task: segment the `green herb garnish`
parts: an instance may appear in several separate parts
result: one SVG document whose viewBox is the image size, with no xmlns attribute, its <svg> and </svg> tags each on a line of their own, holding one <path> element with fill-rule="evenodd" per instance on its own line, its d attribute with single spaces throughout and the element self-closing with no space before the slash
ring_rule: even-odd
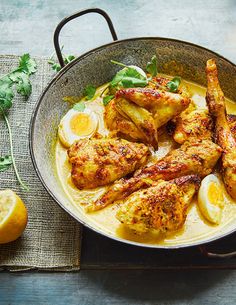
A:
<svg viewBox="0 0 236 305">
<path fill-rule="evenodd" d="M 147 77 L 141 74 L 138 70 L 133 67 L 127 66 L 122 63 L 117 62 L 112 60 L 111 62 L 113 63 L 121 66 L 124 67 L 123 69 L 117 72 L 117 73 L 110 83 L 110 86 L 113 87 L 120 86 L 126 88 L 139 87 L 143 87 L 147 85 L 148 83 Z"/>
<path fill-rule="evenodd" d="M 48 61 L 48 63 L 53 67 L 51 68 L 57 72 L 59 72 L 61 69 L 61 65 L 55 61 L 54 56 L 55 53 L 53 53 Z M 73 56 L 75 55 L 67 55 L 69 56 L 61 55 L 63 56 L 63 60 L 66 65 L 77 57 Z M 64 46 L 62 46 L 61 48 L 61 52 L 63 50 Z"/>
<path fill-rule="evenodd" d="M 67 64 L 76 58 L 74 55 L 69 55 L 65 57 L 64 56 L 64 60 L 65 64 Z"/>
<path fill-rule="evenodd" d="M 36 62 L 32 59 L 28 53 L 21 56 L 18 69 L 15 71 L 22 72 L 23 72 L 29 75 L 30 75 L 36 72 L 37 68 Z"/>
<path fill-rule="evenodd" d="M 31 95 L 32 88 L 29 77 L 32 74 L 36 72 L 37 66 L 35 61 L 31 58 L 29 54 L 24 54 L 20 59 L 18 68 L 14 70 L 7 75 L 0 79 L 0 113 L 3 117 L 6 123 L 8 129 L 11 153 L 11 157 L 5 157 L 0 159 L 1 161 L 0 166 L 1 164 L 2 171 L 8 168 L 12 163 L 14 168 L 15 173 L 18 180 L 23 189 L 28 190 L 28 188 L 23 182 L 20 177 L 17 169 L 13 151 L 13 144 L 11 128 L 8 119 L 7 115 L 7 111 L 12 107 L 14 95 L 13 88 L 15 86 L 18 93 L 27 98 Z"/>
<path fill-rule="evenodd" d="M 57 72 L 58 72 L 62 69 L 61 68 L 60 64 L 53 62 L 55 61 L 49 60 L 48 63 L 52 65 L 52 69 Z"/>
<path fill-rule="evenodd" d="M 147 63 L 146 68 L 147 72 L 151 74 L 153 78 L 154 77 L 156 76 L 158 71 L 157 70 L 157 58 L 155 54 L 151 59 L 151 61 Z"/>
<path fill-rule="evenodd" d="M 106 106 L 114 97 L 114 95 L 108 95 L 104 97 L 103 98 L 103 105 Z"/>
<path fill-rule="evenodd" d="M 87 100 L 91 100 L 94 96 L 96 92 L 96 88 L 95 87 L 91 85 L 87 85 L 85 89 L 84 90 L 84 94 Z"/>
<path fill-rule="evenodd" d="M 77 111 L 82 112 L 85 110 L 85 105 L 83 101 L 82 101 L 78 103 L 76 103 L 73 107 L 73 109 Z"/>
<path fill-rule="evenodd" d="M 6 156 L 4 157 L 0 157 L 0 172 L 6 171 L 12 164 L 12 160 L 11 156 Z"/>
<path fill-rule="evenodd" d="M 178 89 L 181 82 L 181 78 L 179 77 L 174 77 L 173 79 L 166 84 L 166 86 L 169 90 L 171 92 L 177 92 Z"/>
</svg>

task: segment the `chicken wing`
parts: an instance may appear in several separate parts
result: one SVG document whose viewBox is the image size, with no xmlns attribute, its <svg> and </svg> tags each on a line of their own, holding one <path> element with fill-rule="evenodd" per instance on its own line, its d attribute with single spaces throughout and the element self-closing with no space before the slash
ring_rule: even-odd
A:
<svg viewBox="0 0 236 305">
<path fill-rule="evenodd" d="M 116 107 L 118 112 L 125 117 L 128 117 L 135 125 L 142 134 L 145 141 L 143 142 L 151 144 L 153 147 L 157 148 L 158 144 L 157 133 L 157 128 L 156 128 L 152 114 L 149 111 L 142 107 L 138 106 L 135 104 L 123 98 L 120 98 L 116 100 Z"/>
<path fill-rule="evenodd" d="M 116 216 L 119 221 L 137 233 L 141 234 L 153 230 L 157 230 L 161 232 L 171 232 L 179 229 L 184 225 L 186 218 L 187 210 L 192 198 L 198 189 L 201 181 L 197 175 L 189 175 L 169 181 L 160 180 L 154 183 L 153 186 L 147 189 L 141 190 L 134 193 L 124 200 L 120 202 L 121 206 Z"/>
<path fill-rule="evenodd" d="M 216 65 L 215 60 L 211 59 L 207 61 L 206 71 L 207 79 L 207 93 L 206 98 L 209 109 L 211 113 L 215 118 L 215 124 L 216 142 L 221 146 L 223 150 L 222 157 L 222 172 L 225 185 L 228 192 L 234 200 L 236 197 L 236 141 L 232 133 L 227 119 L 224 94 L 220 86 L 218 78 L 218 74 Z"/>
<path fill-rule="evenodd" d="M 174 117 L 180 114 L 183 110 L 187 108 L 191 100 L 188 97 L 180 95 L 180 94 L 146 88 L 131 88 L 127 89 L 122 89 L 116 92 L 116 99 L 125 98 L 131 101 L 141 107 L 143 107 L 149 111 L 153 114 L 154 121 L 157 129 L 166 123 Z"/>
<path fill-rule="evenodd" d="M 115 97 L 106 107 L 104 117 L 108 129 L 114 132 L 120 133 L 128 139 L 136 140 L 140 140 L 145 143 L 150 144 L 156 149 L 158 145 L 157 133 L 159 128 L 177 115 L 189 105 L 190 100 L 186 94 L 181 95 L 176 93 L 167 92 L 150 88 L 133 88 L 131 89 L 123 89 L 117 91 Z"/>
<path fill-rule="evenodd" d="M 72 165 L 71 178 L 76 187 L 80 189 L 89 189 L 108 184 L 134 171 L 141 166 L 145 164 L 150 153 L 147 147 L 141 143 L 134 143 L 123 140 L 101 138 L 103 139 L 83 139 L 76 142 L 69 148 L 68 153 L 69 161 Z"/>
<path fill-rule="evenodd" d="M 112 131 L 115 135 L 120 135 L 128 140 L 136 140 L 140 141 L 145 142 L 145 137 L 132 121 L 131 121 L 127 118 L 123 117 L 116 109 L 115 101 L 114 99 L 106 106 L 104 116 L 104 120 L 106 123 L 107 128 Z"/>
<path fill-rule="evenodd" d="M 141 188 L 146 188 L 152 186 L 153 182 L 160 179 L 169 180 L 186 175 L 195 174 L 203 177 L 211 173 L 216 163 L 221 155 L 221 148 L 216 144 L 209 140 L 197 140 L 194 142 L 190 142 L 186 141 L 180 148 L 173 150 L 162 159 L 153 165 L 144 168 L 139 171 L 132 177 L 128 179 L 122 179 L 114 183 L 106 193 L 89 207 L 89 211 L 93 211 L 101 209 L 117 200 L 122 199 Z"/>
</svg>

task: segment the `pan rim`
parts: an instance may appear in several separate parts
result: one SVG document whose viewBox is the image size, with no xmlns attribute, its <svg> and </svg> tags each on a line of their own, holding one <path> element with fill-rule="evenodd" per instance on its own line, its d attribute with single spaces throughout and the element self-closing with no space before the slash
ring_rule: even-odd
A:
<svg viewBox="0 0 236 305">
<path fill-rule="evenodd" d="M 190 244 L 174 245 L 160 245 L 140 243 L 109 235 L 108 233 L 104 232 L 99 228 L 94 228 L 92 225 L 88 224 L 79 217 L 70 211 L 57 197 L 54 193 L 47 185 L 42 176 L 38 166 L 34 151 L 34 136 L 35 124 L 39 108 L 42 102 L 45 95 L 54 83 L 58 80 L 72 67 L 83 59 L 92 54 L 96 52 L 112 45 L 117 45 L 125 42 L 147 40 L 158 40 L 165 41 L 182 43 L 196 48 L 204 50 L 209 52 L 221 59 L 227 62 L 235 68 L 236 68 L 236 65 L 228 59 L 214 51 L 200 45 L 185 41 L 172 38 L 158 37 L 136 37 L 114 41 L 110 43 L 105 44 L 95 48 L 84 53 L 78 57 L 61 69 L 51 80 L 46 86 L 38 99 L 34 108 L 32 114 L 29 127 L 29 149 L 32 162 L 36 173 L 40 181 L 47 192 L 55 201 L 61 208 L 77 221 L 81 224 L 95 232 L 116 241 L 130 245 L 146 248 L 167 250 L 188 248 L 192 247 L 199 246 L 223 239 L 224 237 L 229 236 L 236 232 L 236 227 L 228 232 L 215 237 L 209 238 L 201 242 L 201 241 L 194 242 Z"/>
</svg>

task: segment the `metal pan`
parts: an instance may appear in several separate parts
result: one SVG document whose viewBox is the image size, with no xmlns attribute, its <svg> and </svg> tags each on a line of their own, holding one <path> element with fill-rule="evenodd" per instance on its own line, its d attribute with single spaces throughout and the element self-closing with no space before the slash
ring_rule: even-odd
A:
<svg viewBox="0 0 236 305">
<path fill-rule="evenodd" d="M 51 81 L 42 94 L 37 104 L 32 117 L 30 132 L 30 149 L 33 162 L 36 171 L 42 183 L 48 192 L 60 206 L 79 222 L 99 233 L 116 240 L 131 244 L 145 247 L 162 248 L 177 248 L 202 245 L 224 237 L 236 231 L 236 222 L 232 223 L 216 235 L 186 244 L 178 244 L 174 246 L 151 245 L 144 243 L 139 243 L 120 238 L 102 230 L 97 224 L 91 222 L 88 215 L 79 211 L 72 204 L 64 192 L 57 177 L 55 167 L 55 162 L 52 155 L 52 146 L 57 136 L 57 129 L 60 119 L 67 109 L 67 104 L 61 101 L 64 96 L 73 95 L 82 96 L 84 87 L 88 84 L 92 84 L 98 86 L 109 81 L 117 71 L 117 66 L 110 66 L 110 60 L 115 59 L 119 61 L 132 64 L 135 63 L 137 66 L 144 67 L 153 54 L 158 54 L 158 59 L 159 71 L 172 75 L 179 75 L 185 79 L 189 80 L 204 86 L 206 85 L 205 72 L 205 64 L 208 59 L 213 57 L 217 60 L 217 64 L 220 72 L 220 81 L 223 89 L 227 97 L 236 101 L 236 66 L 231 62 L 220 55 L 205 48 L 191 43 L 168 38 L 150 37 L 133 38 L 124 40 L 117 40 L 117 36 L 110 18 L 103 10 L 93 8 L 85 10 L 74 14 L 62 20 L 57 27 L 54 34 L 54 43 L 59 62 L 63 68 Z M 62 28 L 67 22 L 87 13 L 97 13 L 103 16 L 107 22 L 114 42 L 99 47 L 84 54 L 65 66 L 59 46 L 59 35 Z M 209 256 L 218 257 L 217 254 L 208 253 L 206 249 L 201 247 L 202 252 Z M 236 254 L 233 252 L 228 254 L 223 254 L 223 257 L 231 257 Z"/>
</svg>

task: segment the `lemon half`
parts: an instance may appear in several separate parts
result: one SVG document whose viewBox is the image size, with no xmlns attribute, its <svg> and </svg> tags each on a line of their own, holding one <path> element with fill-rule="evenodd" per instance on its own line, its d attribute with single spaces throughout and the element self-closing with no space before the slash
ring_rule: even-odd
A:
<svg viewBox="0 0 236 305">
<path fill-rule="evenodd" d="M 17 194 L 10 189 L 0 191 L 0 244 L 8 243 L 15 240 L 22 235 L 23 231 L 24 231 L 27 224 L 28 216 L 27 210 L 23 202 Z"/>
</svg>

